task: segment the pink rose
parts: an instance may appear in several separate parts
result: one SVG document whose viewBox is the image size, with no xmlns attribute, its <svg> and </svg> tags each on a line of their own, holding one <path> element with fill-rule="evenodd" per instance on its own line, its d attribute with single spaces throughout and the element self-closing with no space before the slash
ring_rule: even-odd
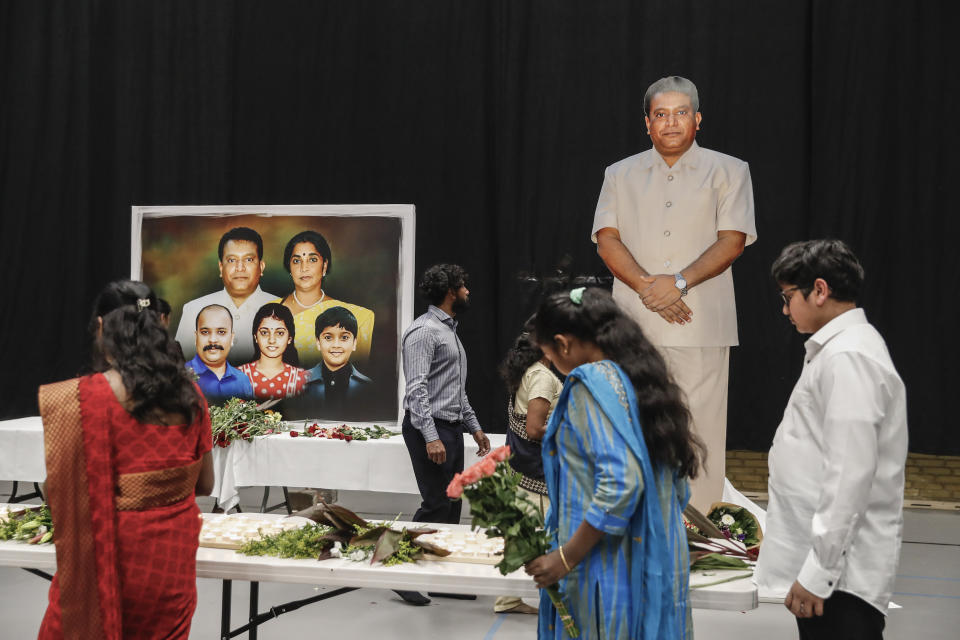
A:
<svg viewBox="0 0 960 640">
<path fill-rule="evenodd" d="M 481 472 L 478 467 L 478 465 L 474 465 L 462 472 L 461 478 L 462 484 L 469 485 L 478 481 L 482 476 Z"/>
<path fill-rule="evenodd" d="M 510 455 L 510 449 L 507 444 L 494 450 L 487 456 L 498 462 L 505 461 Z"/>
<path fill-rule="evenodd" d="M 486 457 L 478 463 L 478 466 L 480 471 L 484 477 L 490 477 L 495 473 L 497 464 L 496 460 L 490 457 Z"/>
<path fill-rule="evenodd" d="M 453 478 L 447 488 L 447 496 L 452 499 L 458 499 L 462 496 L 463 488 L 461 480 L 461 474 L 457 473 Z"/>
</svg>

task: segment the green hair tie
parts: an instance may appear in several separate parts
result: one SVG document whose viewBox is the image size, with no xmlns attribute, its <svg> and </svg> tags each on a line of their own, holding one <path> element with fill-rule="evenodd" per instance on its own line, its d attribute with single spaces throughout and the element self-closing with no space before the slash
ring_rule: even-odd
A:
<svg viewBox="0 0 960 640">
<path fill-rule="evenodd" d="M 584 291 L 586 287 L 580 287 L 571 290 L 569 294 L 570 299 L 574 304 L 578 305 L 582 305 L 582 300 Z"/>
</svg>

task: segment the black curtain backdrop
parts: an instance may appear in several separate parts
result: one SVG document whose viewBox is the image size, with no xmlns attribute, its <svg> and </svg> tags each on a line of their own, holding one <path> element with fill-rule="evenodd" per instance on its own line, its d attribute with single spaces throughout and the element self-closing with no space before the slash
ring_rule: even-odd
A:
<svg viewBox="0 0 960 640">
<path fill-rule="evenodd" d="M 951 335 L 957 318 L 956 192 L 949 182 L 960 174 L 952 116 L 960 93 L 953 40 L 958 30 L 948 2 L 753 1 L 749 2 L 493 0 L 199 2 L 135 0 L 50 2 L 26 0 L 0 3 L 0 265 L 5 293 L 0 322 L 4 357 L 2 419 L 35 414 L 37 385 L 73 376 L 82 365 L 91 300 L 106 281 L 129 275 L 130 205 L 412 203 L 417 207 L 417 270 L 439 261 L 456 261 L 470 270 L 473 307 L 462 319 L 461 334 L 470 358 L 469 396 L 487 430 L 503 431 L 506 399 L 495 367 L 536 301 L 519 272 L 550 273 L 565 256 L 578 275 L 607 275 L 588 236 L 605 166 L 648 147 L 641 105 L 646 85 L 665 74 L 685 75 L 698 83 L 704 120 L 699 143 L 750 162 L 755 189 L 759 241 L 734 265 L 742 345 L 732 352 L 728 444 L 734 448 L 767 449 L 802 363 L 802 340 L 783 317 L 768 265 L 788 241 L 833 235 L 849 242 L 865 264 L 868 281 L 861 305 L 885 337 L 909 392 L 912 451 L 960 455 L 952 426 L 958 347 Z"/>
</svg>

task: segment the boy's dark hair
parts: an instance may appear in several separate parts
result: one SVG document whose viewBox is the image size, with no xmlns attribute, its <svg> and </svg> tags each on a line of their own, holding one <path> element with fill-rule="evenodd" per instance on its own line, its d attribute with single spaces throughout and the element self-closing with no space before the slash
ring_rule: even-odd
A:
<svg viewBox="0 0 960 640">
<path fill-rule="evenodd" d="M 346 308 L 341 306 L 335 306 L 329 308 L 324 311 L 316 318 L 315 325 L 315 337 L 319 338 L 324 328 L 339 326 L 343 329 L 350 332 L 357 339 L 358 322 L 354 314 Z"/>
<path fill-rule="evenodd" d="M 258 259 L 262 261 L 263 255 L 263 240 L 259 233 L 250 228 L 244 227 L 235 227 L 227 232 L 221 237 L 218 248 L 218 258 L 222 263 L 224 248 L 228 241 L 232 240 L 253 242 L 257 248 Z"/>
<path fill-rule="evenodd" d="M 777 283 L 797 286 L 805 297 L 809 294 L 817 277 L 826 281 L 830 289 L 830 296 L 840 302 L 856 302 L 860 294 L 864 278 L 864 271 L 859 261 L 848 245 L 837 239 L 818 239 L 791 243 L 786 246 L 771 267 L 771 275 Z"/>
<path fill-rule="evenodd" d="M 453 290 L 455 292 L 465 285 L 469 275 L 461 266 L 453 264 L 438 264 L 430 267 L 423 273 L 418 287 L 421 293 L 430 304 L 437 305 L 442 303 L 448 291 Z"/>
<path fill-rule="evenodd" d="M 331 250 L 327 241 L 321 233 L 310 230 L 306 230 L 298 233 L 289 240 L 284 250 L 283 261 L 284 267 L 289 273 L 291 272 L 290 263 L 292 256 L 293 250 L 296 244 L 307 242 L 313 244 L 319 254 L 326 264 L 327 270 L 327 275 L 332 271 L 332 261 Z"/>
</svg>

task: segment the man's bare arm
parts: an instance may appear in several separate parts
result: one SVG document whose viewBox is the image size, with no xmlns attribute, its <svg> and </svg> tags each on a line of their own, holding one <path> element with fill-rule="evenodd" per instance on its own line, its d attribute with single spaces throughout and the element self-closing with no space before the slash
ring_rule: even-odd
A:
<svg viewBox="0 0 960 640">
<path fill-rule="evenodd" d="M 746 234 L 739 231 L 721 230 L 717 232 L 718 239 L 709 247 L 692 263 L 680 272 L 686 281 L 689 289 L 724 272 L 743 252 L 746 242 Z M 654 311 L 669 307 L 680 299 L 680 291 L 676 288 L 674 274 L 659 274 L 645 278 L 649 283 L 648 287 L 639 294 L 647 308 Z"/>
<path fill-rule="evenodd" d="M 615 277 L 628 285 L 635 291 L 639 292 L 648 285 L 641 279 L 649 273 L 639 265 L 633 256 L 623 243 L 617 229 L 610 227 L 605 227 L 596 232 L 597 237 L 598 253 L 607 267 Z"/>
<path fill-rule="evenodd" d="M 617 229 L 610 227 L 606 227 L 597 231 L 598 253 L 605 264 L 614 276 L 629 286 L 638 293 L 648 288 L 652 281 L 647 271 L 639 265 L 633 256 L 623 243 Z M 667 322 L 683 324 L 691 321 L 691 311 L 678 295 L 677 301 L 671 305 L 667 305 L 657 311 Z"/>
</svg>

